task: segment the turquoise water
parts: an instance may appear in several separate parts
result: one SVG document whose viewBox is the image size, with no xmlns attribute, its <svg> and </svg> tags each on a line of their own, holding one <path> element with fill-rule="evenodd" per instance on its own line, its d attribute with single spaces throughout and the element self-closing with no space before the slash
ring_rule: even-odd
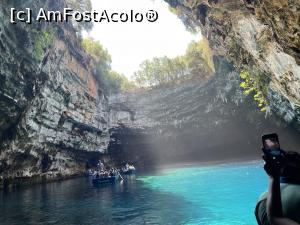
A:
<svg viewBox="0 0 300 225">
<path fill-rule="evenodd" d="M 253 212 L 257 197 L 266 189 L 267 179 L 260 162 L 245 163 L 200 167 L 192 167 L 169 169 L 143 176 L 131 177 L 119 184 L 97 188 L 92 186 L 90 180 L 86 178 L 82 178 L 53 183 L 39 185 L 8 191 L 0 191 L 0 225 L 53 225 L 137 225 L 141 224 L 180 225 L 250 225 L 256 224 Z"/>
<path fill-rule="evenodd" d="M 234 164 L 202 167 L 196 167 L 173 169 L 165 170 L 162 175 L 154 176 L 149 176 L 140 178 L 147 186 L 154 190 L 158 190 L 163 192 L 170 193 L 176 196 L 181 197 L 186 201 L 190 203 L 185 210 L 189 215 L 184 224 L 189 225 L 248 225 L 257 224 L 253 213 L 257 197 L 262 192 L 266 190 L 267 184 L 267 178 L 263 170 L 260 162 L 249 162 L 251 163 Z"/>
</svg>

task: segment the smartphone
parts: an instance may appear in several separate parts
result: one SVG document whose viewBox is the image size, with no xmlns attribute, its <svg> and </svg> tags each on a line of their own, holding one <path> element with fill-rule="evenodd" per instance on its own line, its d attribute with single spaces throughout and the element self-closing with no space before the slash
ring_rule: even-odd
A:
<svg viewBox="0 0 300 225">
<path fill-rule="evenodd" d="M 263 150 L 264 154 L 267 156 L 277 160 L 281 159 L 283 155 L 283 151 L 281 150 L 279 141 L 278 136 L 276 133 L 271 133 L 273 134 L 267 134 L 262 136 Z"/>
</svg>

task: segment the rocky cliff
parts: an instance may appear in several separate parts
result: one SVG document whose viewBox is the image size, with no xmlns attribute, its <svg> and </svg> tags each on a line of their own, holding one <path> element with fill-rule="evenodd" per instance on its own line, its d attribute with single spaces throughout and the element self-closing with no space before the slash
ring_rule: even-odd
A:
<svg viewBox="0 0 300 225">
<path fill-rule="evenodd" d="M 48 27 L 44 24 L 25 25 L 20 23 L 13 25 L 9 23 L 10 7 L 23 8 L 29 7 L 34 10 L 43 7 L 50 10 L 57 10 L 64 7 L 64 1 L 23 1 L 7 1 L 1 2 L 0 13 L 0 47 L 1 51 L 0 60 L 0 116 L 0 135 L 1 139 L 0 158 L 0 181 L 18 177 L 22 182 L 29 180 L 55 179 L 59 177 L 65 177 L 84 172 L 87 163 L 97 160 L 97 153 L 105 151 L 110 140 L 108 130 L 108 106 L 107 98 L 102 92 L 91 71 L 92 67 L 89 62 L 89 58 L 82 50 L 72 25 L 68 23 Z M 48 45 L 44 44 L 48 41 Z"/>
<path fill-rule="evenodd" d="M 111 128 L 112 140 L 110 144 L 109 153 L 113 155 L 118 155 L 121 160 L 131 161 L 137 164 L 142 162 L 142 165 L 208 161 L 259 158 L 261 154 L 259 147 L 261 143 L 260 137 L 263 133 L 274 132 L 279 133 L 283 148 L 290 150 L 298 150 L 300 146 L 299 137 L 295 130 L 275 116 L 269 116 L 265 119 L 265 113 L 260 112 L 250 96 L 245 96 L 239 85 L 240 79 L 234 67 L 221 57 L 215 57 L 216 72 L 214 78 L 206 82 L 199 80 L 192 80 L 180 84 L 161 87 L 150 90 L 142 90 L 138 92 L 117 95 L 110 98 L 111 121 L 115 121 L 114 127 Z"/>
<path fill-rule="evenodd" d="M 215 54 L 223 55 L 236 66 L 238 70 L 246 70 L 256 75 L 267 78 L 265 84 L 268 89 L 267 97 L 269 102 L 269 106 L 268 110 L 277 114 L 287 122 L 299 128 L 300 120 L 300 113 L 299 109 L 300 103 L 300 8 L 300 2 L 297 0 L 267 0 L 263 1 L 255 0 L 194 0 L 190 1 L 180 0 L 166 0 L 172 7 L 176 8 L 181 17 L 185 21 L 193 26 L 200 27 L 203 34 L 209 39 L 211 47 L 214 49 Z"/>
</svg>

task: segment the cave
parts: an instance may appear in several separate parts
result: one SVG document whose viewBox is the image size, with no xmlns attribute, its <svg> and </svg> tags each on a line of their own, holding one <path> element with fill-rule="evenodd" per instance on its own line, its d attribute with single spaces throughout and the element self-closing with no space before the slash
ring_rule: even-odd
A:
<svg viewBox="0 0 300 225">
<path fill-rule="evenodd" d="M 0 7 L 0 50 L 0 202 L 1 220 L 6 224 L 66 223 L 71 224 L 157 224 L 231 224 L 234 220 L 239 224 L 254 224 L 253 203 L 267 185 L 267 175 L 263 169 L 261 154 L 277 154 L 280 166 L 284 150 L 294 165 L 298 163 L 300 120 L 299 18 L 299 3 L 295 1 L 272 2 L 247 0 L 243 1 L 208 0 L 190 1 L 169 0 L 153 2 L 143 6 L 138 0 L 129 13 L 140 11 L 134 7 L 139 5 L 144 21 L 137 23 L 108 24 L 114 28 L 109 29 L 101 24 L 63 22 L 40 24 L 34 22 L 30 25 L 20 22 L 11 24 L 6 16 L 10 8 L 31 8 L 33 15 L 41 8 L 55 11 L 67 7 L 89 12 L 94 6 L 98 11 L 99 1 L 45 0 L 22 2 L 15 0 L 3 0 Z M 264 153 L 262 135 L 277 132 L 276 151 Z M 108 178 L 110 186 L 96 187 L 101 178 Z M 297 176 L 292 165 L 283 174 Z M 154 10 L 158 14 L 157 22 L 150 20 Z M 120 174 L 130 167 L 134 174 Z M 226 216 L 232 212 L 238 212 L 232 214 L 232 221 Z M 119 1 L 114 10 L 125 2 Z M 241 202 L 248 205 L 239 208 Z M 132 27 L 139 31 L 134 34 Z"/>
</svg>

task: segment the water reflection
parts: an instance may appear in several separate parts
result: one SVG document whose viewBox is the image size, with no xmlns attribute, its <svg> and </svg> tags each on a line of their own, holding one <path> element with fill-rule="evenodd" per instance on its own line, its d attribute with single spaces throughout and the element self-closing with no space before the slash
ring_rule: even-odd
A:
<svg viewBox="0 0 300 225">
<path fill-rule="evenodd" d="M 192 204 L 177 196 L 147 188 L 141 181 L 137 181 L 134 176 L 120 184 L 98 188 L 94 188 L 88 179 L 83 178 L 48 184 L 38 185 L 17 190 L 7 191 L 0 191 L 0 224 L 11 225 L 55 224 L 70 225 L 115 224 L 161 224 L 165 225 L 170 224 L 174 225 L 179 224 L 185 224 L 192 217 L 191 213 Z"/>
</svg>

